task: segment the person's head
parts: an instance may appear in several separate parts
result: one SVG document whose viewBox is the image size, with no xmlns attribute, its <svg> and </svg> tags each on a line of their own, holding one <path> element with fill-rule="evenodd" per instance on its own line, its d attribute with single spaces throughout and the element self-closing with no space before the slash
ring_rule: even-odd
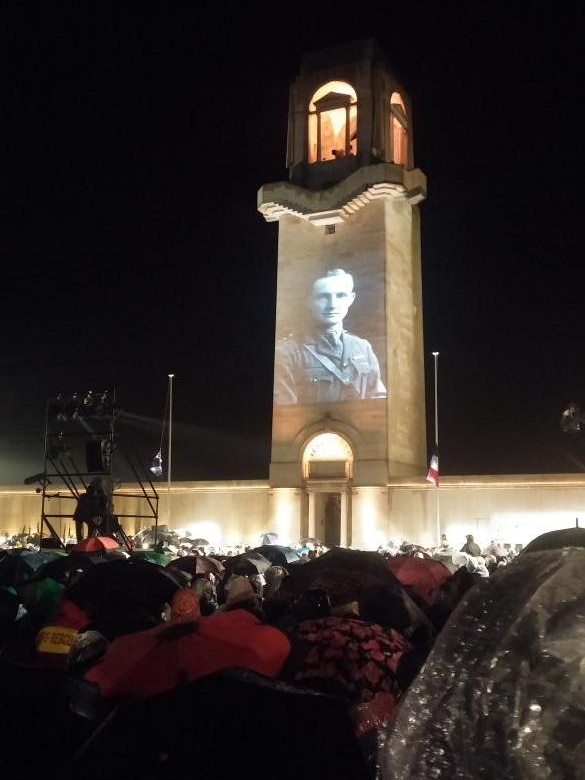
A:
<svg viewBox="0 0 585 780">
<path fill-rule="evenodd" d="M 317 323 L 324 328 L 329 328 L 341 324 L 346 316 L 350 307 L 355 299 L 355 293 L 353 289 L 353 277 L 342 269 L 336 268 L 328 271 L 324 276 L 319 278 L 314 282 L 312 300 L 312 312 Z"/>
</svg>

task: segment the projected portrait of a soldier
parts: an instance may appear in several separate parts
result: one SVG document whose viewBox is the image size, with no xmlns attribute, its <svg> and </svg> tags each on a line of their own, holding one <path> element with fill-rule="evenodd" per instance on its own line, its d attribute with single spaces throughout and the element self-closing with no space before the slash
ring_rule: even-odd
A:
<svg viewBox="0 0 585 780">
<path fill-rule="evenodd" d="M 281 340 L 276 344 L 274 397 L 277 404 L 300 404 L 344 401 L 385 397 L 388 393 L 381 378 L 379 363 L 369 341 L 347 331 L 344 327 L 344 320 L 356 298 L 353 277 L 342 269 L 336 268 L 329 271 L 313 283 L 311 302 L 311 322 L 304 332 Z"/>
</svg>

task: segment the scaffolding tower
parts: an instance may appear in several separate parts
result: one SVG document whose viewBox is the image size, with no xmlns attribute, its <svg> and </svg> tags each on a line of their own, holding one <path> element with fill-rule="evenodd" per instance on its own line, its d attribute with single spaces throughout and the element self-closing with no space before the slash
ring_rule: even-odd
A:
<svg viewBox="0 0 585 780">
<path fill-rule="evenodd" d="M 75 535 L 74 515 L 80 499 L 91 484 L 100 483 L 109 499 L 110 511 L 106 528 L 107 532 L 130 550 L 133 544 L 122 526 L 122 521 L 134 519 L 141 527 L 148 524 L 155 529 L 155 538 L 158 527 L 159 495 L 146 470 L 137 457 L 131 457 L 118 440 L 115 432 L 116 414 L 115 391 L 87 392 L 68 395 L 60 394 L 47 401 L 46 411 L 43 473 L 29 479 L 38 481 L 42 500 L 41 509 L 40 546 L 65 546 L 67 539 Z M 134 491 L 123 490 L 117 471 L 121 458 L 128 466 L 137 486 Z M 128 504 L 124 499 L 133 499 L 131 506 L 139 508 L 137 513 L 117 512 L 116 503 Z M 97 526 L 88 533 L 96 535 L 105 529 Z"/>
</svg>

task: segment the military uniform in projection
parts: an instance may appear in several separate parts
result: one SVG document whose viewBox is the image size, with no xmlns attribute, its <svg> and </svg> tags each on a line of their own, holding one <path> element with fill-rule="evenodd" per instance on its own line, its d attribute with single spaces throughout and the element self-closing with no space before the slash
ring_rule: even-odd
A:
<svg viewBox="0 0 585 780">
<path fill-rule="evenodd" d="M 274 400 L 276 404 L 300 404 L 347 401 L 360 399 L 383 398 L 388 394 L 381 378 L 379 364 L 369 341 L 343 330 L 335 343 L 326 333 L 312 334 L 298 338 L 290 337 L 276 342 Z"/>
</svg>

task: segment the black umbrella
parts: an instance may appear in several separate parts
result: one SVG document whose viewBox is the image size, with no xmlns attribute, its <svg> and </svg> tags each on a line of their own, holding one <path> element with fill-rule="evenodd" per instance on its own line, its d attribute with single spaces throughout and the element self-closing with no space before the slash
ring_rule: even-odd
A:
<svg viewBox="0 0 585 780">
<path fill-rule="evenodd" d="M 120 634 L 129 632 L 137 627 L 146 628 L 159 622 L 165 604 L 170 604 L 176 591 L 190 579 L 189 575 L 139 558 L 126 558 L 111 561 L 104 565 L 96 565 L 86 571 L 64 591 L 64 596 L 90 615 L 93 628 L 111 639 Z"/>
<path fill-rule="evenodd" d="M 273 565 L 269 559 L 261 553 L 256 550 L 251 550 L 238 555 L 223 559 L 226 575 L 226 579 L 232 574 L 237 574 L 247 576 L 262 574 Z"/>
<path fill-rule="evenodd" d="M 545 550 L 559 549 L 567 547 L 585 547 L 585 528 L 573 527 L 545 532 L 534 539 L 524 548 L 520 554 L 525 555 L 523 554 Z"/>
<path fill-rule="evenodd" d="M 336 547 L 302 565 L 294 563 L 288 567 L 289 575 L 282 585 L 293 599 L 310 589 L 321 589 L 328 594 L 333 606 L 340 606 L 353 601 L 366 605 L 370 613 L 380 611 L 386 615 L 389 621 L 393 612 L 395 620 L 393 627 L 403 630 L 420 626 L 430 633 L 434 632 L 429 620 L 408 594 L 398 579 L 389 568 L 387 560 L 377 552 L 354 550 Z"/>
<path fill-rule="evenodd" d="M 272 544 L 267 544 L 254 548 L 254 549 L 270 561 L 272 565 L 276 565 L 285 566 L 290 563 L 300 560 L 300 557 L 296 551 L 290 547 Z"/>
<path fill-rule="evenodd" d="M 390 569 L 386 560 L 376 552 L 353 550 L 335 547 L 320 556 L 310 560 L 304 566 L 290 566 L 289 586 L 300 592 L 310 588 L 324 589 L 330 596 L 333 603 L 344 604 L 356 599 L 368 588 L 385 586 L 396 591 L 402 590 L 402 586 Z"/>
<path fill-rule="evenodd" d="M 115 777 L 183 777 L 187 768 L 196 765 L 197 775 L 213 778 L 231 778 L 241 774 L 257 774 L 253 767 L 281 780 L 321 780 L 325 778 L 348 778 L 366 780 L 370 776 L 345 703 L 339 699 L 238 669 L 214 674 L 197 681 L 181 685 L 171 691 L 117 708 L 111 717 L 98 726 L 86 745 L 64 764 L 71 776 L 83 777 L 87 780 L 100 780 L 115 773 Z M 253 713 L 254 717 L 242 717 L 243 712 Z M 258 745 L 258 734 L 262 734 L 262 746 Z M 237 702 L 237 706 L 226 706 L 226 702 Z M 16 729 L 10 728 L 9 735 L 17 734 Z M 226 735 L 229 735 L 229 749 L 226 749 Z M 164 755 L 164 772 L 160 767 Z"/>
<path fill-rule="evenodd" d="M 67 557 L 65 552 L 54 550 L 31 551 L 26 549 L 15 548 L 5 551 L 0 561 L 0 585 L 21 585 L 34 578 L 42 567 L 53 561 L 59 562 L 63 557 Z"/>
<path fill-rule="evenodd" d="M 211 574 L 217 575 L 224 570 L 224 566 L 221 561 L 209 556 L 201 555 L 187 555 L 172 560 L 167 564 L 167 568 L 172 570 L 175 569 L 183 571 L 193 576 Z"/>
<path fill-rule="evenodd" d="M 63 585 L 69 585 L 82 574 L 97 565 L 109 563 L 116 560 L 127 560 L 127 554 L 121 551 L 113 550 L 108 552 L 96 553 L 72 552 L 43 564 L 35 573 L 35 578 L 50 578 Z"/>
</svg>

